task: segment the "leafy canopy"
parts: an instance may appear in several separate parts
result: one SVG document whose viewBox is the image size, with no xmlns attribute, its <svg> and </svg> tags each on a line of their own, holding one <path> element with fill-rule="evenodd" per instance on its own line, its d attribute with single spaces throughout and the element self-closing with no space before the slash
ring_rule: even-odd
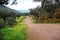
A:
<svg viewBox="0 0 60 40">
<path fill-rule="evenodd" d="M 5 5 L 9 4 L 9 0 L 0 0 L 0 5 Z M 17 0 L 14 0 L 12 4 L 13 6 L 13 4 L 17 4 L 17 1 L 16 3 Z"/>
</svg>

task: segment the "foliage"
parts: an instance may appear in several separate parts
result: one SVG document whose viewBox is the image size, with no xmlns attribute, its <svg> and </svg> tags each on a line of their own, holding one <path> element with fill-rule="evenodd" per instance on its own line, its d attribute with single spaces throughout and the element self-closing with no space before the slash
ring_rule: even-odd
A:
<svg viewBox="0 0 60 40">
<path fill-rule="evenodd" d="M 9 4 L 9 1 L 11 0 L 0 0 L 0 5 L 5 5 Z M 13 4 L 17 4 L 16 1 L 17 0 L 14 0 L 12 4 L 13 6 Z"/>
<path fill-rule="evenodd" d="M 38 14 L 38 10 L 36 9 L 30 9 L 31 16 L 32 14 L 33 16 L 33 17 L 37 19 L 38 18 L 39 18 Z"/>
<path fill-rule="evenodd" d="M 16 18 L 17 23 L 18 22 L 22 22 L 26 17 L 25 16 L 21 16 L 20 18 L 19 16 L 19 21 L 17 17 Z"/>
<path fill-rule="evenodd" d="M 21 13 L 22 16 L 28 16 L 30 14 L 27 12 L 25 13 Z"/>
<path fill-rule="evenodd" d="M 20 13 L 17 11 L 9 8 L 3 5 L 1 5 L 0 8 L 0 19 L 1 17 L 6 25 L 6 21 L 8 25 L 9 24 L 12 28 L 13 25 L 16 21 L 15 22 L 16 18 L 16 17 L 20 17 Z"/>
<path fill-rule="evenodd" d="M 42 0 L 32 0 L 34 1 L 38 1 L 38 2 Z"/>
<path fill-rule="evenodd" d="M 15 18 L 11 17 L 7 17 L 6 20 L 7 23 L 11 28 L 16 21 L 15 20 Z"/>
<path fill-rule="evenodd" d="M 2 5 L 6 4 L 7 5 L 9 0 L 0 0 L 0 5 Z"/>
<path fill-rule="evenodd" d="M 13 28 L 9 27 L 8 26 L 0 30 L 0 32 L 2 33 L 2 35 L 0 35 L 0 36 L 2 36 L 3 40 L 26 40 L 26 29 L 27 29 L 27 25 L 24 24 L 24 22 L 22 22 L 23 20 L 21 22 L 19 20 L 22 19 L 23 17 L 20 18 L 20 19 L 17 18 L 16 21 L 17 21 L 17 25 L 14 25 L 14 27 Z M 3 36 L 2 35 L 3 35 Z"/>
<path fill-rule="evenodd" d="M 0 20 L 0 29 L 3 28 L 5 24 L 4 25 L 4 21 L 1 17 Z"/>
<path fill-rule="evenodd" d="M 51 23 L 49 22 L 56 23 L 60 23 L 60 8 L 59 4 L 54 4 L 48 3 L 50 4 L 45 4 L 45 6 L 43 8 L 38 6 L 38 7 L 31 9 L 30 10 L 30 14 L 32 17 L 33 19 L 34 17 L 34 21 L 35 19 L 37 24 L 37 22 L 46 23 Z"/>
<path fill-rule="evenodd" d="M 1 17 L 0 19 L 0 23 L 4 23 L 4 21 Z"/>
<path fill-rule="evenodd" d="M 55 12 L 53 16 L 54 18 L 58 18 L 59 20 L 60 16 L 60 7 L 59 7 L 54 10 Z"/>
</svg>

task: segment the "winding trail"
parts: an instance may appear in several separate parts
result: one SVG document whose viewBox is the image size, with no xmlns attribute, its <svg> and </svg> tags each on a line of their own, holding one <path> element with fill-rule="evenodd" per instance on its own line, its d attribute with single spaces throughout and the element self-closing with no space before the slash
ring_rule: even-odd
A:
<svg viewBox="0 0 60 40">
<path fill-rule="evenodd" d="M 30 18 L 28 16 L 24 21 L 28 26 L 27 33 L 28 37 L 27 35 L 27 40 L 60 40 L 60 24 L 34 24 L 32 23 Z"/>
</svg>

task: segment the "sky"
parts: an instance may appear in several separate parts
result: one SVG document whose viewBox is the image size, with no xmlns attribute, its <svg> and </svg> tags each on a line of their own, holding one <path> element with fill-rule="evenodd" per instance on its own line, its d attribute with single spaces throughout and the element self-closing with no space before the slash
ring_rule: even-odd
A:
<svg viewBox="0 0 60 40">
<path fill-rule="evenodd" d="M 10 0 L 10 2 L 7 6 L 12 9 L 19 10 L 28 10 L 32 8 L 36 8 L 37 6 L 41 6 L 41 2 L 33 2 L 33 0 L 17 0 L 17 3 L 19 4 L 13 5 L 10 4 L 14 1 L 12 0 Z"/>
</svg>

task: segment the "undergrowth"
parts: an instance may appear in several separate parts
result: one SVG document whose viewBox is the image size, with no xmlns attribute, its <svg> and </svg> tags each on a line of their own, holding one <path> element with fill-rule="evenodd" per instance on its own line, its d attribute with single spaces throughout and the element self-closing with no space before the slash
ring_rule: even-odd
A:
<svg viewBox="0 0 60 40">
<path fill-rule="evenodd" d="M 27 26 L 28 25 L 24 24 L 23 19 L 26 17 L 21 16 L 23 17 L 18 18 L 20 19 L 16 18 L 17 24 L 12 27 L 14 28 L 8 27 L 10 25 L 6 25 L 6 27 L 0 30 L 1 36 L 0 34 L 1 38 L 0 36 L 1 39 L 0 40 L 2 39 L 5 40 L 26 40 L 26 34 Z"/>
</svg>

